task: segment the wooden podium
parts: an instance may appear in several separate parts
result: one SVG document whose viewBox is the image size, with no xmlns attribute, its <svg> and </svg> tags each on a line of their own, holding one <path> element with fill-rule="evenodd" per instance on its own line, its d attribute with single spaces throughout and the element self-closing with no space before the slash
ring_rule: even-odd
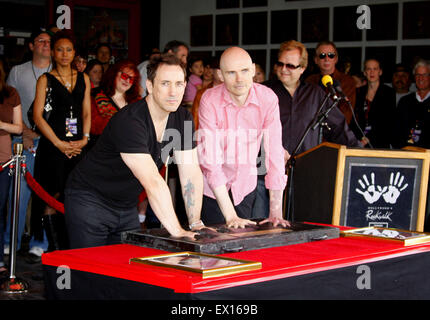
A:
<svg viewBox="0 0 430 320">
<path fill-rule="evenodd" d="M 410 147 L 400 150 L 377 150 L 349 148 L 339 145 L 325 142 L 297 156 L 295 169 L 293 198 L 294 202 L 294 221 L 323 223 L 342 226 L 361 227 L 373 226 L 416 231 L 423 231 L 424 225 L 429 174 L 430 150 Z"/>
</svg>

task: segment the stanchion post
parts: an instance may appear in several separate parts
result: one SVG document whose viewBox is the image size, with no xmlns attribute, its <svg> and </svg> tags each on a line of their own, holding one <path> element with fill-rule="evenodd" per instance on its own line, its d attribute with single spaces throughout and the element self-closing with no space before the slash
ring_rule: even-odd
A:
<svg viewBox="0 0 430 320">
<path fill-rule="evenodd" d="M 7 293 L 23 293 L 28 292 L 29 285 L 24 280 L 17 278 L 15 274 L 16 270 L 16 258 L 17 244 L 18 230 L 19 208 L 20 197 L 21 177 L 24 173 L 25 156 L 22 155 L 23 151 L 23 144 L 15 144 L 14 147 L 13 168 L 10 169 L 13 174 L 13 211 L 11 215 L 11 225 L 10 252 L 9 267 L 10 269 L 9 278 L 4 281 L 1 285 L 1 290 Z"/>
</svg>

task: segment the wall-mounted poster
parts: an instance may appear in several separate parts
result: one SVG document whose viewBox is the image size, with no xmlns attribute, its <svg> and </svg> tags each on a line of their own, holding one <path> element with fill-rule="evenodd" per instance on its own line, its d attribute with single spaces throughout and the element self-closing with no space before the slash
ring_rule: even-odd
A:
<svg viewBox="0 0 430 320">
<path fill-rule="evenodd" d="M 74 29 L 75 35 L 83 48 L 87 48 L 90 54 L 94 54 L 93 51 L 99 43 L 107 43 L 111 46 L 113 53 L 117 60 L 125 59 L 128 58 L 128 33 L 129 14 L 128 10 L 114 9 L 94 7 L 76 6 L 74 8 Z"/>
</svg>

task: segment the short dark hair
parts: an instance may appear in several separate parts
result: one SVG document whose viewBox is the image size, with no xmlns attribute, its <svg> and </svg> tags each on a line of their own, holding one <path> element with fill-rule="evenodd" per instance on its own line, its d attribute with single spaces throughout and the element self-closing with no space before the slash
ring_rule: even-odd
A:
<svg viewBox="0 0 430 320">
<path fill-rule="evenodd" d="M 154 59 L 150 61 L 147 67 L 147 79 L 153 83 L 156 76 L 157 71 L 160 66 L 164 64 L 173 66 L 175 65 L 180 66 L 184 73 L 184 81 L 186 78 L 187 74 L 186 67 L 182 62 L 181 60 L 177 58 L 174 54 L 168 53 L 162 53 L 161 56 Z"/>
<path fill-rule="evenodd" d="M 68 39 L 73 45 L 73 47 L 76 51 L 76 39 L 73 33 L 70 29 L 63 29 L 55 33 L 51 40 L 51 50 L 53 50 L 55 46 L 56 42 L 57 42 L 62 39 Z"/>
<path fill-rule="evenodd" d="M 101 47 L 107 47 L 109 50 L 111 56 L 112 54 L 112 50 L 111 46 L 107 43 L 100 43 L 96 46 L 95 51 L 96 55 L 98 51 Z"/>
<path fill-rule="evenodd" d="M 176 40 L 172 40 L 165 45 L 163 53 L 168 53 L 170 49 L 173 53 L 176 53 L 179 49 L 179 47 L 184 46 L 189 52 L 189 48 L 187 44 L 183 42 Z"/>
<path fill-rule="evenodd" d="M 334 42 L 326 40 L 319 42 L 316 47 L 315 49 L 315 53 L 317 52 L 318 48 L 324 45 L 329 45 L 333 47 L 335 51 L 336 54 L 338 54 L 337 48 Z"/>
</svg>

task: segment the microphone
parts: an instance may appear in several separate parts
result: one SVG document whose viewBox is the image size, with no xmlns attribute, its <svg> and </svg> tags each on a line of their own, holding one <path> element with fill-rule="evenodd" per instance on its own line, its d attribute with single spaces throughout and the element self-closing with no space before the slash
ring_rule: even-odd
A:
<svg viewBox="0 0 430 320">
<path fill-rule="evenodd" d="M 321 80 L 322 84 L 328 89 L 334 100 L 337 100 L 341 98 L 338 95 L 336 90 L 333 85 L 333 80 L 331 76 L 329 75 L 324 75 Z"/>
<path fill-rule="evenodd" d="M 344 100 L 350 103 L 349 99 L 343 91 L 339 82 L 340 81 L 335 80 L 333 85 L 339 97 Z"/>
</svg>

